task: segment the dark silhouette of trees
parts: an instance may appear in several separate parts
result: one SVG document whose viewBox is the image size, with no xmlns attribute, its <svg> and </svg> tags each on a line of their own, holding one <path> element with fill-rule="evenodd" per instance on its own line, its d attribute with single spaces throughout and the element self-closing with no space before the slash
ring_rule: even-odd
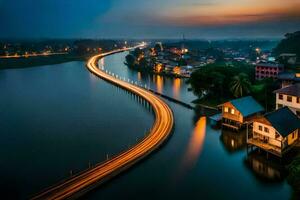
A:
<svg viewBox="0 0 300 200">
<path fill-rule="evenodd" d="M 297 55 L 297 56 L 299 60 L 300 54 L 300 31 L 298 31 L 294 33 L 288 33 L 286 34 L 284 39 L 282 40 L 281 41 L 273 51 L 276 56 L 278 56 L 283 53 L 292 53 Z"/>
<path fill-rule="evenodd" d="M 135 67 L 136 63 L 136 57 L 134 55 L 130 54 L 128 54 L 125 58 L 126 62 L 124 63 L 129 67 Z"/>
</svg>

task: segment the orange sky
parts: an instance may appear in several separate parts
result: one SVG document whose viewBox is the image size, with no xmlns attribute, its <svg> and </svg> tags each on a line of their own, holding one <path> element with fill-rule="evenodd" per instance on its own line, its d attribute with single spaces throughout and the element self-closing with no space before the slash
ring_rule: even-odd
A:
<svg viewBox="0 0 300 200">
<path fill-rule="evenodd" d="M 177 6 L 171 8 L 167 8 L 165 11 L 157 13 L 157 16 L 163 21 L 167 23 L 179 24 L 184 25 L 215 25 L 238 24 L 255 22 L 266 21 L 278 20 L 282 19 L 295 18 L 300 19 L 300 0 L 266 0 L 262 1 L 254 0 L 245 0 L 239 1 L 233 0 L 229 0 L 223 3 L 222 2 L 209 4 L 188 4 Z"/>
</svg>

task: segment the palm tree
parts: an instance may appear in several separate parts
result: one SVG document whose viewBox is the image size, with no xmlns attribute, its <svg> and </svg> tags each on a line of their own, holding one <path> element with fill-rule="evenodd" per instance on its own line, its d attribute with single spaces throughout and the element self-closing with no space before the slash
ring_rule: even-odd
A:
<svg viewBox="0 0 300 200">
<path fill-rule="evenodd" d="M 244 73 L 241 73 L 236 76 L 234 76 L 230 84 L 230 91 L 232 92 L 233 96 L 237 98 L 240 97 L 244 96 L 244 95 L 249 93 L 250 91 L 251 83 L 250 83 L 248 75 Z"/>
</svg>

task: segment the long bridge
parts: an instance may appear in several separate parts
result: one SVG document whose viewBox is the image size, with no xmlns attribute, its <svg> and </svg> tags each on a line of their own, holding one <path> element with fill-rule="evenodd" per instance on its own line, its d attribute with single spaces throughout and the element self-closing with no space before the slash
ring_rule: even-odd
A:
<svg viewBox="0 0 300 200">
<path fill-rule="evenodd" d="M 87 67 L 90 72 L 107 81 L 139 96 L 149 103 L 152 107 L 154 111 L 155 119 L 154 123 L 148 135 L 140 142 L 134 146 L 120 154 L 103 163 L 98 165 L 63 182 L 49 188 L 32 198 L 35 200 L 44 200 L 75 199 L 91 190 L 100 184 L 112 178 L 123 171 L 127 169 L 148 155 L 155 150 L 170 136 L 173 126 L 174 121 L 172 112 L 168 105 L 162 100 L 151 92 L 147 90 L 116 78 L 99 69 L 97 63 L 99 59 L 112 54 L 132 49 L 130 48 L 126 48 L 124 49 L 120 49 L 94 56 L 88 60 Z"/>
</svg>

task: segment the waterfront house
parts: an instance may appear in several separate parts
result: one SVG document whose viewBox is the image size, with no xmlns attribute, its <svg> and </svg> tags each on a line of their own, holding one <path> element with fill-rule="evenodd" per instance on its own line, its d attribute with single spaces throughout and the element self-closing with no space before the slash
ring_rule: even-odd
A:
<svg viewBox="0 0 300 200">
<path fill-rule="evenodd" d="M 247 135 L 247 144 L 251 146 L 255 146 L 277 156 L 282 157 L 287 151 L 291 149 L 294 144 L 298 141 L 299 135 L 300 124 L 300 120 L 288 107 L 284 107 L 279 109 L 265 115 L 257 118 L 253 120 L 253 129 Z"/>
<path fill-rule="evenodd" d="M 289 86 L 293 84 L 300 83 L 300 73 L 290 72 L 283 72 L 278 75 L 278 80 L 281 81 L 281 87 L 283 88 Z"/>
<path fill-rule="evenodd" d="M 222 109 L 222 126 L 236 130 L 238 130 L 242 128 L 246 123 L 250 122 L 252 118 L 256 116 L 261 114 L 264 110 L 264 109 L 253 97 L 249 96 L 245 97 L 244 97 L 237 99 L 232 100 L 225 103 L 221 105 Z"/>
<path fill-rule="evenodd" d="M 300 116 L 300 83 L 299 83 L 283 88 L 274 91 L 275 94 L 276 92 L 276 109 L 278 109 L 285 106 L 289 107 L 299 118 Z"/>
<path fill-rule="evenodd" d="M 255 74 L 256 80 L 259 80 L 267 78 L 277 78 L 278 74 L 284 70 L 284 66 L 282 64 L 270 63 L 258 63 L 255 68 Z"/>
</svg>

